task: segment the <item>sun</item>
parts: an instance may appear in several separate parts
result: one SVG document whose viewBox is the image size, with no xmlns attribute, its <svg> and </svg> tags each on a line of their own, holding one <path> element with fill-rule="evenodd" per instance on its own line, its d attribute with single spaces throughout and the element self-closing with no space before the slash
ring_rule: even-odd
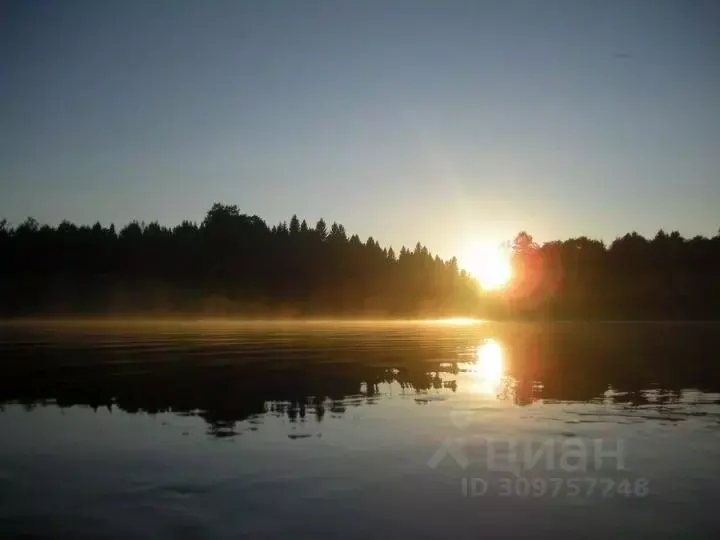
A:
<svg viewBox="0 0 720 540">
<path fill-rule="evenodd" d="M 470 250 L 462 262 L 462 265 L 468 273 L 477 279 L 481 287 L 485 290 L 495 290 L 503 288 L 510 281 L 512 274 L 510 259 L 510 255 L 507 249 L 490 244 L 481 244 Z"/>
</svg>

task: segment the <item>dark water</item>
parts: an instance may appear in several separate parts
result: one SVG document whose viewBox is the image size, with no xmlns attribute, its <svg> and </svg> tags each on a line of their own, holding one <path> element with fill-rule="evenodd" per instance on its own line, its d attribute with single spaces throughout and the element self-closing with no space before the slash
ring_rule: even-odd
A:
<svg viewBox="0 0 720 540">
<path fill-rule="evenodd" d="M 99 538 L 614 538 L 718 538 L 720 468 L 720 324 L 443 324 L 439 323 L 329 324 L 167 324 L 0 326 L 0 537 Z"/>
</svg>

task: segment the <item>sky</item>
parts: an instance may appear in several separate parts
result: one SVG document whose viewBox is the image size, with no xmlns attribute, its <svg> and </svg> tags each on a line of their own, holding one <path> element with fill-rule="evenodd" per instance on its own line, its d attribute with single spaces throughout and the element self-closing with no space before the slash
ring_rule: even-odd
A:
<svg viewBox="0 0 720 540">
<path fill-rule="evenodd" d="M 661 227 L 688 235 L 714 235 L 720 226 L 720 6 L 716 0 L 473 0 L 137 0 L 72 1 L 0 0 L 0 215 L 17 224 L 28 216 L 53 225 L 65 218 L 78 223 L 124 224 L 135 219 L 174 225 L 185 219 L 199 221 L 214 201 L 233 204 L 274 224 L 295 214 L 313 224 L 319 217 L 344 224 L 348 232 L 398 247 L 419 241 L 443 256 L 461 255 L 475 244 L 509 239 L 524 228 L 541 241 L 584 235 L 609 241 L 632 230 L 651 236 Z"/>
</svg>

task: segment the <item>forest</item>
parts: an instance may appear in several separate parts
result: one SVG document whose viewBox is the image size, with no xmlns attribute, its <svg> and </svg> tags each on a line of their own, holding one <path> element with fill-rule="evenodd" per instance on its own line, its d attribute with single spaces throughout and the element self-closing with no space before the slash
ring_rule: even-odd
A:
<svg viewBox="0 0 720 540">
<path fill-rule="evenodd" d="M 443 260 L 420 243 L 396 252 L 371 237 L 364 241 L 356 235 L 349 236 L 342 225 L 321 220 L 312 226 L 296 217 L 271 227 L 259 216 L 243 214 L 236 205 L 213 204 L 200 224 L 185 221 L 174 227 L 132 222 L 117 231 L 113 225 L 78 225 L 65 221 L 57 226 L 41 225 L 31 217 L 15 227 L 0 219 L 0 317 L 109 315 L 113 316 L 231 316 L 255 318 L 336 317 L 390 318 L 395 317 L 472 317 L 529 319 L 661 319 L 668 320 L 717 319 L 720 305 L 720 232 L 713 237 L 684 238 L 677 232 L 660 231 L 651 240 L 631 232 L 608 244 L 584 237 L 539 244 L 524 230 L 511 240 L 513 277 L 506 288 L 485 293 L 474 279 L 458 266 L 457 259 Z"/>
</svg>

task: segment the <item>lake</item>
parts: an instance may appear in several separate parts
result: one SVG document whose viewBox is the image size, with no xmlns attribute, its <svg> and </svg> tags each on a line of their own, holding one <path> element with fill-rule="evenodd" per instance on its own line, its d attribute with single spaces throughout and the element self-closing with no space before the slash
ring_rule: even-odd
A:
<svg viewBox="0 0 720 540">
<path fill-rule="evenodd" d="M 489 323 L 454 320 L 418 322 L 308 323 L 156 322 L 20 323 L 0 325 L 0 538 L 271 538 L 693 538 L 717 538 L 720 465 L 720 325 L 707 323 Z"/>
</svg>

